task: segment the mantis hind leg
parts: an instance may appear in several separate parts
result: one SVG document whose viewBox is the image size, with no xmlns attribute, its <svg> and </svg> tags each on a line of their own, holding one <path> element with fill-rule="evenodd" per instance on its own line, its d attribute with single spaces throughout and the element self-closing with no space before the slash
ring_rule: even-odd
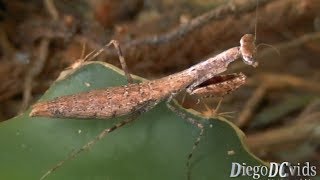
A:
<svg viewBox="0 0 320 180">
<path fill-rule="evenodd" d="M 191 160 L 195 151 L 197 148 L 200 142 L 202 137 L 203 137 L 204 132 L 204 128 L 203 124 L 199 123 L 197 120 L 187 116 L 188 115 L 181 111 L 180 111 L 170 103 L 172 99 L 173 96 L 171 96 L 167 101 L 167 106 L 170 110 L 174 112 L 182 118 L 196 127 L 199 128 L 200 131 L 197 138 L 196 139 L 193 144 L 192 150 L 190 152 L 187 157 L 186 165 L 187 171 L 187 179 L 190 180 L 191 178 L 191 170 L 190 166 L 191 164 Z"/>
<path fill-rule="evenodd" d="M 134 121 L 138 118 L 138 116 L 145 112 L 150 110 L 151 109 L 160 102 L 158 101 L 151 100 L 146 102 L 145 102 L 139 106 L 137 108 L 129 117 L 116 124 L 109 128 L 104 129 L 103 131 L 98 134 L 95 138 L 84 145 L 79 149 L 75 151 L 72 152 L 68 157 L 63 160 L 62 160 L 55 165 L 44 174 L 40 179 L 41 180 L 45 179 L 46 178 L 52 173 L 61 167 L 67 162 L 75 158 L 81 153 L 91 148 L 92 147 L 99 141 L 110 133 L 116 130 L 117 129 L 122 127 Z"/>
</svg>

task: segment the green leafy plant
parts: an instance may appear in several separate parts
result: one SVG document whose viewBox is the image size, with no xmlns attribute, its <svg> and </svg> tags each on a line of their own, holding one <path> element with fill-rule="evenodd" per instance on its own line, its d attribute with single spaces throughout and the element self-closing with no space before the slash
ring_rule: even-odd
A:
<svg viewBox="0 0 320 180">
<path fill-rule="evenodd" d="M 186 167 L 187 155 L 191 151 L 193 144 L 199 133 L 199 129 L 190 124 L 166 107 L 165 103 L 161 103 L 153 109 L 143 114 L 134 122 L 108 135 L 87 152 L 83 152 L 75 159 L 67 162 L 59 169 L 51 174 L 47 179 L 110 179 L 114 180 L 137 179 L 141 180 L 146 179 L 170 179 L 174 180 L 181 179 L 186 179 Z M 0 124 L 0 140 L 1 144 L 0 157 L 0 179 L 39 179 L 44 173 L 58 162 L 66 158 L 72 151 L 77 149 L 89 141 L 104 129 L 111 126 L 124 118 L 117 118 L 104 120 L 90 119 L 83 120 L 77 119 L 64 119 L 40 117 L 29 117 L 30 109 L 21 115 Z M 205 125 L 205 133 L 191 160 L 191 179 L 225 179 L 229 177 L 232 162 L 246 163 L 248 165 L 262 165 L 262 162 L 248 152 L 242 142 L 243 133 L 227 121 L 222 119 L 206 119 L 193 112 L 180 108 L 183 111 Z M 126 84 L 126 80 L 121 71 L 113 66 L 103 63 L 91 62 L 64 74 L 49 89 L 39 100 L 44 101 L 56 97 L 101 88 Z M 135 77 L 136 81 L 144 79 Z M 241 177 L 245 180 L 249 177 Z"/>
</svg>

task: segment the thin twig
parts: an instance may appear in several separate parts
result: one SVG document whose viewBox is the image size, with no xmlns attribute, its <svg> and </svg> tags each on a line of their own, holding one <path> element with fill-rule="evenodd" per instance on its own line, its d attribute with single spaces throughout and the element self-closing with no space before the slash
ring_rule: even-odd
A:
<svg viewBox="0 0 320 180">
<path fill-rule="evenodd" d="M 86 43 L 84 42 L 82 46 L 82 49 L 80 59 L 84 59 L 86 50 Z"/>
<path fill-rule="evenodd" d="M 249 0 L 245 3 L 241 3 L 240 2 L 238 6 L 237 0 L 235 0 L 227 4 L 220 6 L 208 12 L 193 19 L 188 23 L 181 24 L 178 28 L 172 30 L 165 34 L 136 40 L 132 41 L 125 45 L 125 48 L 135 45 L 140 44 L 138 45 L 144 44 L 155 45 L 165 43 L 169 43 L 178 39 L 194 31 L 215 20 L 219 20 L 223 19 L 227 16 L 237 14 L 237 15 L 251 11 L 256 9 L 256 0 Z M 271 2 L 273 0 L 259 0 L 259 5 L 260 7 L 266 4 Z"/>
<path fill-rule="evenodd" d="M 236 7 L 234 11 L 222 11 L 223 13 L 214 17 L 205 24 L 197 26 L 195 29 L 186 27 L 199 17 L 194 18 L 188 23 L 182 25 L 166 33 L 147 37 L 141 37 L 137 39 L 131 40 L 121 43 L 124 55 L 128 60 L 127 62 L 131 70 L 137 74 L 147 69 L 155 76 L 163 75 L 163 69 L 170 69 L 168 73 L 173 72 L 179 68 L 190 65 L 195 63 L 195 59 L 206 56 L 210 53 L 215 53 L 220 49 L 221 51 L 235 42 L 229 37 L 241 36 L 239 31 L 246 32 L 244 29 L 250 26 L 251 31 L 253 31 L 253 22 L 252 18 L 254 7 L 257 1 L 246 1 L 241 0 L 237 1 L 231 1 L 230 5 L 223 5 L 209 12 L 216 12 L 224 7 L 232 6 Z M 308 23 L 317 10 L 316 6 L 312 6 L 307 10 L 301 5 L 303 1 L 300 2 L 288 0 L 278 1 L 265 1 L 265 4 L 259 0 L 260 6 L 258 10 L 260 23 L 264 25 L 258 28 L 262 31 L 266 31 L 270 26 L 280 29 L 284 26 L 292 26 L 302 20 L 300 19 L 306 19 Z M 102 47 L 102 44 L 92 40 L 83 36 L 78 36 L 75 38 L 87 41 L 89 45 L 95 49 Z M 112 63 L 116 63 L 116 52 L 112 51 L 105 54 L 107 60 Z M 300 31 L 297 29 L 290 29 L 291 32 Z M 297 9 L 299 10 L 299 14 L 293 13 Z M 227 33 L 224 33 L 223 29 L 228 29 Z M 275 15 L 280 18 L 274 18 Z M 234 5 L 238 3 L 242 5 Z M 252 9 L 247 8 L 252 6 Z M 184 32 L 179 35 L 179 32 Z M 186 31 L 183 30 L 185 26 Z M 196 43 L 200 41 L 202 43 Z M 170 63 L 174 61 L 175 63 Z"/>
<path fill-rule="evenodd" d="M 238 24 L 244 24 L 249 25 L 247 20 L 240 21 L 235 17 L 225 22 L 220 20 L 227 20 L 228 17 L 252 13 L 256 8 L 256 0 L 248 0 L 244 1 L 234 0 L 228 4 L 220 6 L 191 20 L 189 23 L 182 24 L 178 27 L 168 31 L 167 33 L 150 36 L 131 40 L 121 43 L 124 55 L 128 59 L 128 63 L 132 69 L 141 70 L 151 66 L 152 70 L 154 74 L 160 73 L 160 69 L 167 68 L 162 66 L 168 66 L 172 67 L 178 64 L 191 65 L 191 62 L 198 57 L 203 57 L 209 53 L 220 48 L 225 49 L 236 42 L 229 41 L 229 45 L 214 40 L 220 39 L 223 32 L 215 27 L 222 25 L 224 29 L 228 27 L 231 21 L 233 21 Z M 100 49 L 103 45 L 83 36 L 78 36 L 75 38 L 79 41 L 87 41 L 89 45 L 95 49 Z M 105 52 L 108 60 L 114 62 L 117 56 L 115 51 Z M 259 0 L 259 9 L 266 5 L 275 1 L 271 0 Z M 234 31 L 232 27 L 228 33 L 240 35 L 239 31 Z M 193 51 L 194 47 L 201 48 L 201 51 Z M 179 61 L 180 58 L 184 62 L 168 63 L 174 61 Z M 157 66 L 154 66 L 153 61 L 158 61 Z M 176 48 L 180 50 L 178 52 L 172 53 Z M 200 43 L 196 43 L 198 39 L 202 39 Z M 215 43 L 214 48 L 211 46 L 213 42 Z M 186 58 L 185 59 L 180 57 L 180 55 Z M 191 54 L 191 56 L 185 54 Z M 211 41 L 207 39 L 212 39 Z"/>
<path fill-rule="evenodd" d="M 259 75 L 258 74 L 259 80 L 259 82 L 270 82 L 269 85 L 272 89 L 285 87 L 290 86 L 297 88 L 301 88 L 301 89 L 313 92 L 318 93 L 320 92 L 320 86 L 318 82 L 316 81 L 309 80 L 292 75 L 288 74 L 279 74 L 263 73 Z"/>
<path fill-rule="evenodd" d="M 319 122 L 315 121 L 311 122 L 313 123 L 297 123 L 290 125 L 284 126 L 263 132 L 258 133 L 249 135 L 247 137 L 246 142 L 248 145 L 250 150 L 257 152 L 260 150 L 262 150 L 279 149 L 279 147 L 283 147 L 284 144 L 298 144 L 310 138 L 320 140 L 320 137 L 318 132 L 317 132 L 320 126 Z M 319 119 L 320 117 L 318 116 L 316 117 L 312 117 Z"/>
<path fill-rule="evenodd" d="M 260 132 L 255 134 L 248 135 L 247 140 L 246 140 L 251 150 L 258 152 L 260 150 L 280 149 L 278 148 L 283 146 L 285 144 L 298 144 L 308 141 L 314 141 L 318 143 L 320 139 L 320 135 L 318 131 L 320 127 L 319 118 L 320 120 L 319 105 L 319 100 L 314 101 L 316 102 L 310 104 L 295 120 L 293 120 L 294 123 L 270 130 L 264 132 Z M 308 114 L 305 112 L 308 111 Z M 313 106 L 317 106 L 316 108 Z"/>
<path fill-rule="evenodd" d="M 24 111 L 28 106 L 30 102 L 31 98 L 32 86 L 32 82 L 34 79 L 42 70 L 46 61 L 48 55 L 48 51 L 50 40 L 48 39 L 42 39 L 40 43 L 39 50 L 38 58 L 29 70 L 29 71 L 26 76 L 24 83 L 23 99 L 22 104 L 20 110 L 20 112 Z"/>
<path fill-rule="evenodd" d="M 297 121 L 304 121 L 305 123 L 309 123 L 307 121 L 305 121 L 310 119 L 309 117 L 318 114 L 319 118 L 320 116 L 320 98 L 318 99 L 317 99 L 311 102 L 300 114 L 297 119 Z"/>
<path fill-rule="evenodd" d="M 250 121 L 254 112 L 261 101 L 265 95 L 267 91 L 267 87 L 264 83 L 264 85 L 260 85 L 255 91 L 249 100 L 248 100 L 243 109 L 240 113 L 239 117 L 236 123 L 240 128 L 242 128 L 246 126 Z"/>
<path fill-rule="evenodd" d="M 317 82 L 297 77 L 292 75 L 286 74 L 279 74 L 263 73 L 259 75 L 258 76 L 258 83 L 263 82 L 263 85 L 261 85 L 256 89 L 254 93 L 248 101 L 245 106 L 243 110 L 240 114 L 237 123 L 237 125 L 241 128 L 245 127 L 249 122 L 252 116 L 255 109 L 267 92 L 267 90 L 274 89 L 278 89 L 286 87 L 292 87 L 299 88 L 317 93 L 319 93 L 320 91 L 320 86 Z"/>
<path fill-rule="evenodd" d="M 53 1 L 55 0 L 44 0 L 44 3 L 47 10 L 53 20 L 55 21 L 59 19 L 59 14 L 57 10 Z"/>
<path fill-rule="evenodd" d="M 308 42 L 318 40 L 320 39 L 320 32 L 314 32 L 316 33 L 312 33 L 306 34 L 293 40 L 275 45 L 274 48 L 281 52 L 291 50 L 303 45 Z M 258 53 L 259 57 L 267 56 L 268 55 L 274 53 L 274 50 L 270 48 L 267 48 L 262 51 Z"/>
</svg>

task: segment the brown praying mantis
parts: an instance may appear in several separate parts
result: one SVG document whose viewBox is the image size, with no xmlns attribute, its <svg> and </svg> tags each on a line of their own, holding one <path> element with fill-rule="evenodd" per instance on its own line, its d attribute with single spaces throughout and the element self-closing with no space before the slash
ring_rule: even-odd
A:
<svg viewBox="0 0 320 180">
<path fill-rule="evenodd" d="M 137 83 L 133 83 L 130 74 L 126 73 L 128 80 L 129 84 L 124 86 L 113 87 L 71 95 L 58 97 L 50 101 L 40 102 L 36 103 L 33 107 L 30 116 L 39 116 L 65 118 L 71 117 L 74 118 L 93 118 L 106 119 L 131 114 L 129 118 L 124 120 L 110 128 L 104 130 L 93 140 L 89 142 L 80 149 L 72 154 L 66 159 L 60 162 L 47 172 L 41 179 L 43 179 L 67 161 L 74 158 L 83 151 L 88 149 L 105 136 L 115 130 L 134 121 L 138 115 L 149 110 L 155 106 L 160 102 L 166 100 L 169 108 L 177 113 L 177 111 L 169 102 L 180 92 L 185 90 L 188 94 L 196 94 L 204 96 L 211 95 L 222 96 L 236 89 L 245 83 L 246 76 L 241 73 L 237 73 L 226 75 L 219 75 L 227 70 L 228 65 L 235 60 L 242 58 L 244 63 L 255 67 L 259 64 L 253 60 L 256 52 L 255 40 L 254 36 L 250 34 L 245 34 L 240 41 L 240 46 L 231 48 L 213 57 L 199 63 L 183 71 L 159 79 Z M 189 167 L 189 162 L 195 149 L 199 142 L 204 130 L 203 125 L 190 118 L 183 118 L 200 129 L 200 134 L 194 144 L 192 151 L 188 156 L 187 165 Z M 117 41 L 112 41 L 108 44 L 114 44 L 118 52 L 120 61 L 125 71 L 127 72 L 122 53 Z M 179 115 L 186 116 L 178 111 Z"/>
<path fill-rule="evenodd" d="M 255 67 L 259 64 L 255 62 L 255 58 L 257 47 L 255 44 L 256 36 L 256 31 L 255 35 L 249 34 L 245 34 L 240 41 L 240 46 L 231 48 L 217 55 L 199 63 L 185 70 L 159 79 L 137 83 L 133 83 L 133 80 L 128 70 L 118 42 L 113 40 L 106 46 L 113 44 L 117 51 L 120 62 L 129 83 L 128 85 L 113 87 L 71 95 L 58 97 L 52 100 L 43 102 L 38 102 L 33 107 L 30 116 L 58 117 L 59 118 L 88 118 L 105 119 L 127 115 L 131 115 L 128 118 L 113 126 L 104 130 L 91 141 L 86 144 L 50 169 L 40 178 L 43 179 L 60 167 L 67 161 L 72 159 L 82 152 L 88 149 L 108 134 L 115 130 L 136 120 L 139 115 L 153 108 L 161 101 L 166 101 L 169 109 L 175 112 L 186 120 L 200 129 L 200 132 L 187 158 L 187 178 L 190 179 L 190 161 L 194 152 L 204 133 L 204 126 L 196 120 L 179 111 L 170 103 L 177 94 L 184 91 L 191 95 L 198 95 L 202 97 L 211 96 L 223 96 L 235 90 L 245 83 L 246 77 L 244 74 L 240 73 L 221 75 L 227 68 L 230 63 L 241 58 L 245 64 Z M 256 21 L 255 32 L 257 29 L 257 23 Z"/>
</svg>

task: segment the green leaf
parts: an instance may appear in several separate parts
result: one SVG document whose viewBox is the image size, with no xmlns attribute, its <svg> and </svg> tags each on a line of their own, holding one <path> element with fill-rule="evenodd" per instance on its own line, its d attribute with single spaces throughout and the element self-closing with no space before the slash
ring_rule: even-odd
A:
<svg viewBox="0 0 320 180">
<path fill-rule="evenodd" d="M 136 121 L 111 133 L 99 142 L 87 152 L 83 152 L 73 160 L 67 162 L 60 168 L 51 174 L 47 179 L 66 179 L 70 180 L 95 179 L 127 180 L 132 179 L 147 180 L 166 179 L 179 180 L 186 179 L 186 166 L 187 157 L 200 130 L 169 110 L 163 102 L 156 107 L 140 116 Z M 29 110 L 23 114 L 0 124 L 0 140 L 1 144 L 0 157 L 0 179 L 38 179 L 48 170 L 61 160 L 65 159 L 72 151 L 76 150 L 92 139 L 104 129 L 110 127 L 122 118 L 102 120 L 91 119 L 87 120 L 34 117 L 29 117 Z M 245 163 L 249 165 L 262 165 L 262 162 L 249 153 L 242 143 L 242 133 L 227 121 L 214 119 L 204 119 L 183 109 L 179 109 L 204 124 L 206 129 L 203 137 L 191 160 L 191 179 L 225 179 L 229 177 L 232 162 Z M 116 68 L 104 63 L 91 62 L 86 64 L 61 78 L 55 82 L 39 101 L 43 101 L 55 97 L 95 89 L 125 84 L 126 80 L 121 72 Z M 242 179 L 248 179 L 245 175 Z"/>
</svg>

